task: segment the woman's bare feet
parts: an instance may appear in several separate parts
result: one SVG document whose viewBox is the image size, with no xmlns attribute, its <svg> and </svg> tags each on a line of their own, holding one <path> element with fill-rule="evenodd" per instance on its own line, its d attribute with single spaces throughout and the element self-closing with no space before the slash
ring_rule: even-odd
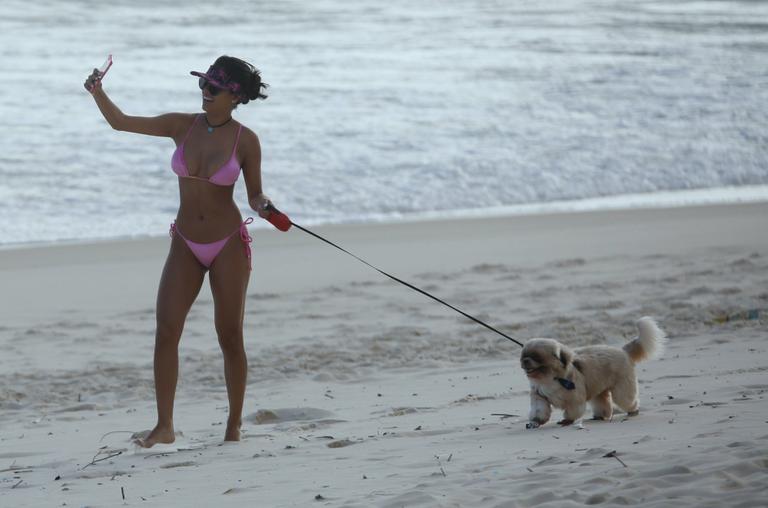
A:
<svg viewBox="0 0 768 508">
<path fill-rule="evenodd" d="M 239 420 L 236 424 L 232 424 L 228 423 L 224 439 L 226 441 L 240 441 L 240 431 L 241 423 Z"/>
<path fill-rule="evenodd" d="M 144 448 L 150 448 L 156 444 L 160 443 L 165 444 L 169 444 L 175 442 L 175 434 L 172 426 L 162 426 L 158 425 L 144 437 L 138 437 L 134 438 L 133 442 L 138 445 Z"/>
</svg>

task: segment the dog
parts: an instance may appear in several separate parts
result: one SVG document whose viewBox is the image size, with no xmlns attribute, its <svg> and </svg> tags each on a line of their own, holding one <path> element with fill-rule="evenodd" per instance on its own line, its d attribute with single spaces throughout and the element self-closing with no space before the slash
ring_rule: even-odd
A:
<svg viewBox="0 0 768 508">
<path fill-rule="evenodd" d="M 620 348 L 603 345 L 589 346 L 572 349 L 554 339 L 538 338 L 527 341 L 521 353 L 520 362 L 530 382 L 530 413 L 526 428 L 533 429 L 545 424 L 550 418 L 553 406 L 564 411 L 563 418 L 558 424 L 569 425 L 582 418 L 588 401 L 593 409 L 593 418 L 597 420 L 609 420 L 613 415 L 613 403 L 632 417 L 639 413 L 638 391 L 634 365 L 639 362 L 662 354 L 666 339 L 665 333 L 652 318 L 646 316 L 635 322 L 640 335 Z"/>
</svg>

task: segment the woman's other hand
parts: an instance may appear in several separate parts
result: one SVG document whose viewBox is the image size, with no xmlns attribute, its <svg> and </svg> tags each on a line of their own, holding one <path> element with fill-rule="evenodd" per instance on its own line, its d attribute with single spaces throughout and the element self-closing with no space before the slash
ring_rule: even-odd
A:
<svg viewBox="0 0 768 508">
<path fill-rule="evenodd" d="M 273 205 L 269 198 L 265 194 L 260 194 L 253 198 L 251 202 L 251 207 L 256 211 L 260 217 L 266 219 L 270 216 L 272 212 L 268 208 Z"/>
</svg>

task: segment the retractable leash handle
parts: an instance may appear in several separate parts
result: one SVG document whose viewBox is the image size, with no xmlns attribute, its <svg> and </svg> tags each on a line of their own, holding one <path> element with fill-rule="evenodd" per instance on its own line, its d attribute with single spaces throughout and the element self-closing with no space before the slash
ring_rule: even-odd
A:
<svg viewBox="0 0 768 508">
<path fill-rule="evenodd" d="M 269 211 L 270 215 L 265 219 L 268 221 L 279 230 L 285 232 L 289 230 L 293 224 L 289 217 L 278 210 L 275 206 L 269 203 L 265 206 L 265 210 Z"/>
<path fill-rule="evenodd" d="M 462 315 L 509 340 L 522 347 L 522 343 L 488 324 L 446 302 L 419 288 L 388 273 L 383 271 L 357 256 L 336 244 L 309 230 L 291 221 L 288 216 L 279 211 L 275 206 L 268 202 L 265 209 L 271 212 L 270 216 L 266 219 L 278 229 L 282 231 L 287 231 L 293 226 L 344 252 L 389 278 L 414 290 L 448 307 Z"/>
</svg>

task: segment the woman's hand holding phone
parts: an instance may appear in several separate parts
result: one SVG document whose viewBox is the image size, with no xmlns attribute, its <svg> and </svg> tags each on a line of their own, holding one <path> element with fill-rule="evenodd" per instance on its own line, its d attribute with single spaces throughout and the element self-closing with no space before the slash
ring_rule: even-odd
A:
<svg viewBox="0 0 768 508">
<path fill-rule="evenodd" d="M 91 74 L 86 80 L 84 84 L 85 89 L 92 94 L 97 90 L 101 88 L 101 82 L 112 65 L 112 56 L 110 53 L 101 68 L 94 68 Z"/>
</svg>

